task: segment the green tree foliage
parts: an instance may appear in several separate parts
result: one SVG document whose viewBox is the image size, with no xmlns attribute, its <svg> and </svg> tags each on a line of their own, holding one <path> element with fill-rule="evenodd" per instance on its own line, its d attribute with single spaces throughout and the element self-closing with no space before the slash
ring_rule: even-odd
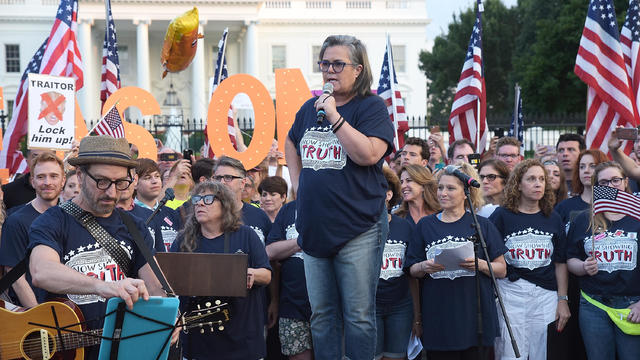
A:
<svg viewBox="0 0 640 360">
<path fill-rule="evenodd" d="M 522 86 L 526 113 L 551 113 L 584 112 L 586 107 L 586 87 L 573 72 L 577 51 L 589 4 L 589 0 L 519 0 L 518 5 L 508 10 L 499 0 L 487 0 L 483 14 L 485 75 L 487 87 L 487 100 L 489 117 L 493 114 L 512 112 L 513 86 L 517 82 Z M 429 120 L 440 122 L 448 117 L 473 23 L 475 19 L 475 9 L 468 9 L 452 19 L 447 34 L 436 37 L 432 52 L 422 52 L 420 56 L 421 69 L 431 81 L 429 91 Z M 622 26 L 628 5 L 627 0 L 614 0 L 619 27 Z"/>
</svg>

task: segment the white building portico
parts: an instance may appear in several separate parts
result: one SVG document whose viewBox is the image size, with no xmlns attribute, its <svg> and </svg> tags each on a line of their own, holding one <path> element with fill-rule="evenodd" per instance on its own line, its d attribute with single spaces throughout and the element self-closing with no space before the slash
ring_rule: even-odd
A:
<svg viewBox="0 0 640 360">
<path fill-rule="evenodd" d="M 348 34 L 356 36 L 366 44 L 374 78 L 373 88 L 376 88 L 386 44 L 386 33 L 390 34 L 393 46 L 397 76 L 405 102 L 406 112 L 410 115 L 424 115 L 426 111 L 426 79 L 418 67 L 420 51 L 426 47 L 426 33 L 429 22 L 424 0 L 288 0 L 263 1 L 251 0 L 195 1 L 175 0 L 112 0 L 112 11 L 115 21 L 119 51 L 122 86 L 137 86 L 150 91 L 162 106 L 171 85 L 177 94 L 183 115 L 188 118 L 206 118 L 209 92 L 209 80 L 213 75 L 217 53 L 217 46 L 224 28 L 229 28 L 226 54 L 229 74 L 246 73 L 258 78 L 275 98 L 275 68 L 300 68 L 310 88 L 319 90 L 322 86 L 322 78 L 316 64 L 320 46 L 327 36 L 333 34 Z M 0 0 L 0 84 L 4 89 L 5 106 L 14 101 L 22 72 L 38 47 L 50 32 L 58 2 L 54 0 Z M 100 113 L 100 75 L 105 23 L 105 4 L 99 0 L 79 0 L 78 43 L 85 66 L 85 86 L 77 95 L 85 119 L 94 121 Z M 194 6 L 198 7 L 200 18 L 200 32 L 206 37 L 198 42 L 198 50 L 191 65 L 181 73 L 169 73 L 165 79 L 161 79 L 160 55 L 166 30 L 171 20 Z"/>
</svg>

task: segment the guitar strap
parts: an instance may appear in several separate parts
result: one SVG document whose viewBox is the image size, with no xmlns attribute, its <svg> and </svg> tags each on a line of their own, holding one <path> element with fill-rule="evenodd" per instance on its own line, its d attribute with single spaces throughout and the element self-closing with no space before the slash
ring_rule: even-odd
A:
<svg viewBox="0 0 640 360">
<path fill-rule="evenodd" d="M 26 273 L 28 264 L 29 254 L 27 254 L 24 259 L 23 259 L 14 267 L 0 279 L 0 294 L 2 294 L 16 281 L 24 274 Z"/>
<path fill-rule="evenodd" d="M 123 271 L 126 276 L 131 277 L 131 260 L 119 243 L 100 225 L 92 214 L 84 210 L 72 201 L 68 201 L 60 205 L 59 205 L 62 210 L 76 218 L 81 225 L 92 235 L 99 244 L 110 256 Z"/>
<path fill-rule="evenodd" d="M 120 216 L 134 240 L 136 245 L 149 265 L 162 286 L 167 295 L 171 297 L 175 297 L 175 293 L 173 291 L 166 278 L 162 272 L 149 248 L 144 242 L 142 234 L 136 226 L 131 216 L 120 209 L 117 210 Z"/>
</svg>

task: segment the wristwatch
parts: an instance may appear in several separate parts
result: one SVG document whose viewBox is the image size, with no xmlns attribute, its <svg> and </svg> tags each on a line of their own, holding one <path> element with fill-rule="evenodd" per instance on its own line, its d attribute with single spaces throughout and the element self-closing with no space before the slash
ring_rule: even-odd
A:
<svg viewBox="0 0 640 360">
<path fill-rule="evenodd" d="M 562 295 L 564 296 L 558 295 L 557 297 L 558 301 L 563 300 L 567 301 L 569 300 L 567 295 Z"/>
</svg>

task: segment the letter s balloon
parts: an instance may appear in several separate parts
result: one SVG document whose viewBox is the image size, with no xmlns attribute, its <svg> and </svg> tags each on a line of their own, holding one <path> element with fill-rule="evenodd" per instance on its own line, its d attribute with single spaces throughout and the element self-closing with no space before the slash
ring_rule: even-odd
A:
<svg viewBox="0 0 640 360">
<path fill-rule="evenodd" d="M 178 72 L 187 68 L 192 61 L 195 55 L 197 47 L 197 39 L 203 38 L 203 34 L 198 34 L 199 19 L 198 10 L 195 6 L 193 9 L 172 20 L 167 30 L 165 37 L 161 55 L 161 61 L 164 71 L 161 78 L 164 78 L 168 72 Z"/>
</svg>

